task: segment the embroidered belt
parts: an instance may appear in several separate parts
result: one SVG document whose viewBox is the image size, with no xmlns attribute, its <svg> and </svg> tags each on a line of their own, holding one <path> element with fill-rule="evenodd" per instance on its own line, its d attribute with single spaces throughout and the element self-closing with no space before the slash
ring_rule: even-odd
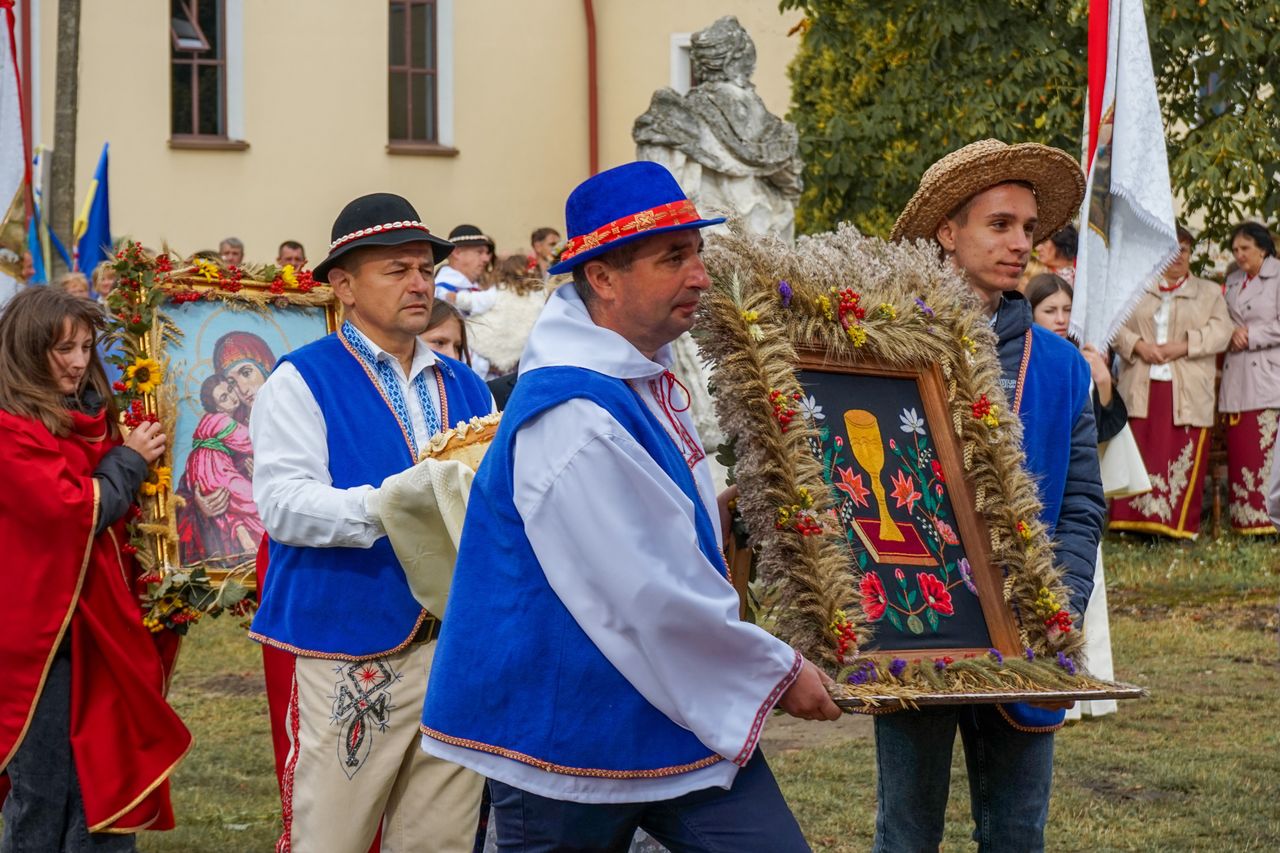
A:
<svg viewBox="0 0 1280 853">
<path fill-rule="evenodd" d="M 410 641 L 410 645 L 424 644 L 436 640 L 439 635 L 442 623 L 438 618 L 431 614 L 427 613 Z"/>
</svg>

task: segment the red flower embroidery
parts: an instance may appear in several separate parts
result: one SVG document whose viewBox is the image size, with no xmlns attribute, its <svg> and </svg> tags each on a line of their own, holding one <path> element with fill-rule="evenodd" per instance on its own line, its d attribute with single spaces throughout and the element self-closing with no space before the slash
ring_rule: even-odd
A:
<svg viewBox="0 0 1280 853">
<path fill-rule="evenodd" d="M 913 479 L 909 477 L 900 469 L 892 481 L 895 487 L 891 495 L 897 502 L 896 506 L 900 508 L 906 505 L 909 513 L 914 511 L 914 503 L 922 498 L 921 492 L 916 491 Z"/>
<path fill-rule="evenodd" d="M 920 573 L 917 577 L 921 593 L 927 606 L 942 615 L 952 616 L 954 612 L 951 596 L 945 585 L 934 575 L 926 573 Z"/>
<path fill-rule="evenodd" d="M 871 621 L 877 621 L 883 617 L 887 604 L 887 597 L 881 580 L 875 573 L 867 572 L 863 577 L 860 586 L 862 597 L 862 606 L 865 616 Z"/>
<path fill-rule="evenodd" d="M 937 459 L 931 460 L 932 475 L 941 483 L 945 483 L 945 478 L 941 464 Z"/>
<path fill-rule="evenodd" d="M 936 526 L 941 537 L 944 542 L 949 545 L 958 545 L 959 541 L 954 529 L 946 522 L 939 519 L 936 522 Z"/>
<path fill-rule="evenodd" d="M 871 492 L 862 484 L 862 474 L 853 475 L 852 467 L 836 468 L 840 481 L 834 484 L 836 488 L 849 496 L 857 506 L 864 507 L 868 506 L 866 498 Z"/>
</svg>

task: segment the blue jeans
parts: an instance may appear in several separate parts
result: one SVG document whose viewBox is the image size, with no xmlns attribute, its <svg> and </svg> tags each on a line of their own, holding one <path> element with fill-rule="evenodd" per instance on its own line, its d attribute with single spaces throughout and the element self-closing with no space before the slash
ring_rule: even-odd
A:
<svg viewBox="0 0 1280 853">
<path fill-rule="evenodd" d="M 972 814 L 975 826 L 973 837 L 982 853 L 1038 853 L 1044 849 L 1044 832 L 1052 783 L 1053 733 L 1023 733 L 1012 728 L 995 706 L 947 706 L 888 714 L 875 718 L 878 782 L 878 803 L 874 849 L 878 853 L 919 853 L 937 850 L 943 838 L 946 805 L 949 793 L 952 750 L 957 727 L 961 734 L 968 771 Z"/>
<path fill-rule="evenodd" d="M 73 759 L 70 740 L 71 662 L 68 652 L 60 651 L 53 660 L 25 737 L 6 768 L 12 787 L 3 807 L 4 831 L 0 844 L 0 853 L 127 853 L 136 850 L 133 834 L 90 833 L 86 825 L 80 785 Z"/>
<path fill-rule="evenodd" d="M 498 850 L 528 853 L 577 853 L 618 851 L 626 853 L 637 828 L 641 828 L 674 853 L 807 853 L 811 851 L 788 807 L 759 748 L 737 775 L 729 791 L 716 787 L 693 792 L 668 801 L 621 804 L 582 804 L 545 798 L 490 779 L 489 783 L 495 814 Z"/>
</svg>

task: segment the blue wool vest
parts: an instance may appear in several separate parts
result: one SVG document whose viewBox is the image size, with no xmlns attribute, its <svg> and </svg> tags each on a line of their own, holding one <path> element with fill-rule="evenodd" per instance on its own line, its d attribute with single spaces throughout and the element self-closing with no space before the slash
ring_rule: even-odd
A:
<svg viewBox="0 0 1280 853">
<path fill-rule="evenodd" d="M 724 566 L 712 525 L 683 456 L 641 400 L 623 381 L 581 368 L 546 367 L 522 375 L 503 414 L 502 423 L 473 484 L 444 625 L 435 654 L 423 718 L 423 733 L 441 742 L 497 754 L 558 773 L 613 778 L 651 778 L 693 771 L 722 759 L 645 699 L 595 646 L 551 588 L 529 542 L 514 502 L 513 451 L 517 431 L 533 417 L 572 398 L 585 398 L 607 410 L 650 455 L 693 504 L 699 548 L 714 567 Z M 592 525 L 591 494 L 580 495 L 581 524 Z"/>
<path fill-rule="evenodd" d="M 299 547 L 269 542 L 269 566 L 250 637 L 303 656 L 353 658 L 373 657 L 399 649 L 412 638 L 423 612 L 411 592 L 387 537 L 382 537 L 370 549 Z M 404 433 L 393 412 L 355 354 L 350 352 L 337 334 L 331 334 L 282 357 L 299 371 L 324 415 L 332 486 L 342 489 L 363 485 L 379 486 L 385 477 L 404 471 L 415 463 Z M 441 379 L 441 423 L 446 425 L 490 413 L 492 404 L 486 385 L 472 370 L 458 362 L 439 355 L 438 372 Z"/>
<path fill-rule="evenodd" d="M 1022 394 L 1019 414 L 1023 427 L 1022 446 L 1027 458 L 1027 470 L 1034 477 L 1043 507 L 1041 519 L 1051 537 L 1061 510 L 1070 460 L 1071 441 L 1074 427 L 1089 398 L 1090 372 L 1087 363 L 1070 343 L 1045 328 L 1036 325 L 1031 327 L 1031 354 L 1020 386 Z M 1027 703 L 1006 703 L 1001 706 L 1016 724 L 1035 730 L 1051 731 L 1063 722 L 1065 711 L 1040 708 Z"/>
<path fill-rule="evenodd" d="M 1061 509 L 1069 465 L 1072 432 L 1089 399 L 1090 373 L 1087 363 L 1069 342 L 1043 327 L 1032 326 L 1031 356 L 1022 385 L 1022 397 L 1019 413 L 1023 426 L 1022 446 L 1027 458 L 1027 468 L 1036 481 L 1043 508 L 1041 519 L 1052 537 Z"/>
</svg>

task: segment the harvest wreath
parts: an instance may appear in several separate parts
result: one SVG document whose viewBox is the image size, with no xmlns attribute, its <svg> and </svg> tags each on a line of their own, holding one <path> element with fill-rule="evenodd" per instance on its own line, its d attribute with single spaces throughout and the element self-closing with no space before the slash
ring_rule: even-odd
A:
<svg viewBox="0 0 1280 853">
<path fill-rule="evenodd" d="M 795 246 L 738 231 L 711 239 L 704 255 L 713 286 L 702 298 L 696 338 L 709 362 L 717 414 L 733 448 L 734 476 L 741 490 L 736 504 L 749 535 L 766 610 L 761 621 L 801 652 L 837 674 L 840 694 L 872 706 L 890 700 L 907 705 L 930 696 L 1105 691 L 1116 686 L 1090 678 L 1082 663 L 1083 639 L 1063 605 L 1069 599 L 1053 560 L 1036 486 L 1024 467 L 1020 422 L 1002 388 L 993 332 L 968 288 L 923 245 L 888 244 L 848 229 L 799 240 Z M 890 420 L 887 448 L 874 416 L 861 409 L 845 412 L 848 441 L 812 394 L 813 377 L 843 381 L 842 373 L 909 389 L 937 384 L 934 424 L 911 406 Z M 990 638 L 979 647 L 944 640 L 947 619 L 958 611 L 967 587 L 986 615 Z M 892 496 L 884 496 L 880 466 L 899 465 Z M 869 455 L 853 430 L 868 419 L 876 439 Z M 880 518 L 853 519 L 873 499 L 880 505 Z M 988 571 L 987 594 L 974 585 L 981 562 Z M 850 448 L 863 470 L 837 464 Z M 1002 633 L 990 616 L 997 611 L 1008 627 Z"/>
</svg>

